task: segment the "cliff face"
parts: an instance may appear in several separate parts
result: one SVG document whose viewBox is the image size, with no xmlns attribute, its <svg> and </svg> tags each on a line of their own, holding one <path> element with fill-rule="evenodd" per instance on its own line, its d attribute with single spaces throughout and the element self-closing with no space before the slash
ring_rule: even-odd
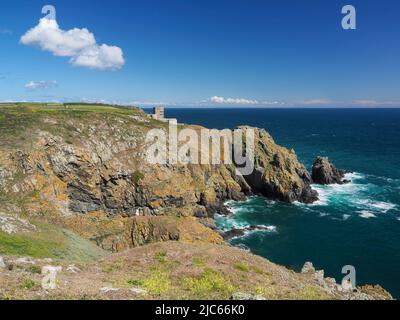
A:
<svg viewBox="0 0 400 320">
<path fill-rule="evenodd" d="M 53 270 L 61 270 L 61 287 L 49 296 L 49 292 L 33 286 L 34 292 L 22 293 L 24 297 L 46 298 L 53 297 L 112 299 L 132 298 L 208 298 L 225 299 L 231 296 L 243 296 L 243 291 L 268 299 L 391 299 L 383 289 L 371 287 L 356 294 L 345 292 L 336 284 L 313 274 L 298 274 L 241 250 L 229 247 L 215 230 L 212 218 L 216 212 L 228 213 L 223 203 L 227 200 L 243 200 L 247 195 L 260 194 L 275 200 L 311 202 L 317 199 L 317 194 L 310 188 L 311 176 L 293 152 L 277 145 L 267 132 L 255 128 L 255 170 L 250 176 L 242 176 L 236 172 L 234 165 L 149 165 L 145 158 L 147 147 L 145 141 L 146 133 L 153 128 L 166 129 L 166 124 L 148 118 L 142 110 L 117 108 L 106 106 L 76 106 L 45 107 L 38 105 L 15 105 L 0 107 L 0 255 L 0 282 L 7 284 L 0 289 L 0 296 L 21 298 L 21 282 L 29 277 L 34 279 L 29 284 L 30 289 L 40 275 L 32 273 L 32 266 L 41 267 L 50 262 L 63 265 Z M 112 295 L 103 287 L 109 283 L 121 284 L 121 288 L 111 289 Z M 127 284 L 138 284 L 141 288 L 126 289 Z M 244 277 L 237 277 L 237 272 L 242 272 Z M 80 263 L 79 269 L 71 262 Z M 177 288 L 171 284 L 183 284 Z M 136 279 L 130 278 L 134 271 Z M 188 126 L 179 126 L 180 131 Z"/>
<path fill-rule="evenodd" d="M 318 200 L 318 193 L 310 187 L 312 179 L 310 174 L 305 167 L 298 160 L 294 151 L 277 145 L 273 139 L 265 130 L 256 129 L 256 147 L 255 158 L 256 162 L 255 169 L 251 175 L 244 177 L 254 192 L 259 193 L 268 198 L 281 201 L 290 202 L 297 201 L 307 203 L 311 203 Z"/>
<path fill-rule="evenodd" d="M 1 135 L 15 141 L 1 145 L 0 184 L 5 195 L 1 205 L 19 210 L 57 222 L 92 240 L 107 249 L 119 250 L 136 243 L 127 237 L 131 233 L 132 217 L 153 216 L 197 217 L 205 221 L 217 212 L 226 212 L 223 203 L 227 200 L 243 200 L 246 195 L 257 193 L 272 199 L 290 202 L 294 201 L 311 202 L 317 199 L 316 192 L 312 191 L 310 185 L 311 178 L 304 166 L 298 162 L 295 153 L 277 145 L 266 131 L 255 128 L 255 149 L 256 169 L 252 175 L 243 177 L 237 174 L 232 165 L 150 165 L 146 160 L 146 134 L 150 129 L 165 128 L 165 124 L 150 119 L 140 110 L 110 110 L 103 112 L 71 110 L 53 110 L 22 107 L 5 109 Z M 14 124 L 26 124 L 20 129 L 18 140 L 6 130 L 18 130 Z M 17 204 L 9 199 L 24 199 L 23 203 Z M 182 125 L 179 130 L 186 128 Z"/>
</svg>

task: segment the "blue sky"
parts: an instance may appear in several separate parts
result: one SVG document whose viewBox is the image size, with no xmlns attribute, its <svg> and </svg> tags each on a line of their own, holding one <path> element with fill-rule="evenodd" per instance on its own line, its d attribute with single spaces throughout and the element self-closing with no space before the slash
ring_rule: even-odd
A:
<svg viewBox="0 0 400 320">
<path fill-rule="evenodd" d="M 371 107 L 400 106 L 400 2 L 395 0 L 336 1 L 308 0 L 255 1 L 247 0 L 197 0 L 69 1 L 4 0 L 0 13 L 0 101 L 14 100 L 21 101 L 103 101 L 144 105 L 158 103 L 174 106 L 273 106 L 277 107 L 294 106 L 326 107 L 337 106 L 357 107 L 362 106 Z M 95 37 L 96 43 L 84 47 L 87 52 L 96 52 L 94 65 L 81 50 L 68 54 L 63 50 L 45 48 L 47 39 L 42 40 L 43 34 L 30 35 L 21 44 L 21 38 L 43 18 L 41 11 L 44 4 L 54 5 L 57 11 L 58 34 L 76 28 L 87 28 L 89 34 Z M 357 30 L 343 30 L 341 26 L 341 8 L 347 4 L 353 4 L 357 11 Z M 111 55 L 99 56 L 103 49 L 114 50 Z"/>
</svg>

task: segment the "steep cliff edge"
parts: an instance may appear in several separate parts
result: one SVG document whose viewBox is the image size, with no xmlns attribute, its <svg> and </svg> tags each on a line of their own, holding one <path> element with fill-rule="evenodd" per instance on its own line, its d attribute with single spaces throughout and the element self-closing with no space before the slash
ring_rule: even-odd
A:
<svg viewBox="0 0 400 320">
<path fill-rule="evenodd" d="M 317 200 L 317 193 L 311 189 L 311 176 L 297 158 L 294 152 L 277 145 L 267 131 L 255 128 L 255 171 L 249 176 L 238 175 L 234 165 L 150 165 L 145 157 L 148 146 L 144 139 L 150 129 L 168 129 L 166 124 L 149 118 L 142 110 L 105 106 L 72 105 L 50 106 L 19 104 L 0 107 L 0 255 L 5 255 L 11 266 L 18 264 L 16 256 L 29 256 L 39 260 L 34 263 L 41 265 L 50 258 L 68 269 L 71 262 L 78 262 L 82 273 L 64 274 L 66 281 L 88 284 L 87 297 L 108 298 L 93 291 L 92 284 L 105 285 L 104 278 L 116 284 L 123 278 L 126 286 L 129 281 L 125 273 L 135 269 L 149 292 L 149 298 L 178 298 L 173 292 L 194 292 L 189 297 L 196 298 L 196 290 L 208 281 L 222 283 L 215 294 L 215 298 L 227 298 L 237 290 L 249 290 L 245 283 L 252 283 L 258 293 L 267 298 L 284 298 L 286 292 L 288 298 L 346 298 L 345 294 L 328 289 L 312 276 L 300 275 L 242 251 L 227 246 L 220 235 L 214 231 L 213 215 L 227 211 L 224 204 L 227 200 L 243 200 L 248 195 L 259 194 L 271 199 L 289 202 L 298 201 L 308 203 Z M 25 277 L 31 271 L 19 268 L 4 272 L 0 269 L 0 280 L 10 284 L 10 290 L 1 294 L 20 297 L 19 277 Z M 186 288 L 172 288 L 169 294 L 159 293 L 153 285 L 166 285 L 184 273 Z M 140 273 L 150 256 L 156 256 L 157 268 Z M 391 298 L 386 293 L 372 288 L 366 298 Z M 65 286 L 56 296 L 80 297 Z M 87 263 L 105 257 L 103 269 Z M 212 262 L 218 264 L 221 259 L 232 266 L 221 271 Z M 237 271 L 244 272 L 243 283 L 237 283 Z M 181 265 L 182 274 L 173 274 L 175 264 Z M 181 125 L 179 131 L 189 127 L 199 131 L 200 127 Z M 227 272 L 232 285 L 227 288 L 225 276 Z M 201 262 L 196 255 L 200 248 L 202 253 Z M 118 258 L 128 262 L 121 267 Z M 195 268 L 186 262 L 183 258 L 191 260 Z M 44 291 L 42 298 L 49 298 Z M 183 257 L 175 256 L 180 251 Z"/>
<path fill-rule="evenodd" d="M 2 108 L 0 155 L 0 185 L 2 192 L 0 208 L 5 212 L 21 211 L 33 217 L 41 217 L 50 222 L 60 224 L 97 243 L 105 249 L 117 251 L 132 245 L 131 238 L 132 218 L 139 216 L 154 216 L 197 217 L 207 224 L 207 218 L 212 218 L 215 213 L 225 211 L 224 202 L 228 200 L 243 200 L 246 195 L 257 193 L 272 199 L 290 202 L 296 201 L 311 202 L 317 199 L 317 193 L 310 188 L 311 177 L 303 165 L 298 162 L 295 153 L 277 145 L 269 134 L 263 130 L 255 128 L 255 156 L 256 168 L 250 176 L 242 176 L 235 171 L 234 165 L 150 165 L 146 159 L 146 134 L 151 128 L 167 129 L 164 123 L 151 120 L 140 109 L 124 109 L 108 107 L 70 106 L 57 108 L 34 106 L 11 106 Z M 189 127 L 181 125 L 179 131 Z M 191 126 L 198 130 L 202 128 Z"/>
</svg>

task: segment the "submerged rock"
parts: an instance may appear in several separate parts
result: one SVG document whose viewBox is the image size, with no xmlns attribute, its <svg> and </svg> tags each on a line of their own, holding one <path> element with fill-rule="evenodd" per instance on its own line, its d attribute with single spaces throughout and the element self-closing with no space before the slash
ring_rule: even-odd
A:
<svg viewBox="0 0 400 320">
<path fill-rule="evenodd" d="M 312 169 L 312 179 L 314 183 L 322 185 L 339 184 L 343 184 L 351 182 L 344 179 L 347 172 L 344 170 L 337 169 L 329 160 L 328 158 L 324 157 L 318 157 L 315 162 Z"/>
<path fill-rule="evenodd" d="M 245 235 L 246 235 L 246 233 L 254 231 L 270 231 L 274 230 L 270 227 L 264 226 L 248 226 L 250 227 L 240 228 L 235 228 L 228 231 L 224 232 L 221 234 L 225 241 L 226 240 L 230 240 L 234 238 L 241 237 Z"/>
</svg>

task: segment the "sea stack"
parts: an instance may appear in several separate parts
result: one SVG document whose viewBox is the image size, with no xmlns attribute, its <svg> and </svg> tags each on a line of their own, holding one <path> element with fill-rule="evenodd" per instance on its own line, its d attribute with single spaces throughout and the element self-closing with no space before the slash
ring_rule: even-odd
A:
<svg viewBox="0 0 400 320">
<path fill-rule="evenodd" d="M 337 169 L 329 160 L 327 157 L 318 157 L 314 163 L 312 170 L 312 179 L 314 183 L 322 185 L 341 184 L 345 184 L 351 181 L 344 179 L 347 172 L 344 170 Z"/>
</svg>

